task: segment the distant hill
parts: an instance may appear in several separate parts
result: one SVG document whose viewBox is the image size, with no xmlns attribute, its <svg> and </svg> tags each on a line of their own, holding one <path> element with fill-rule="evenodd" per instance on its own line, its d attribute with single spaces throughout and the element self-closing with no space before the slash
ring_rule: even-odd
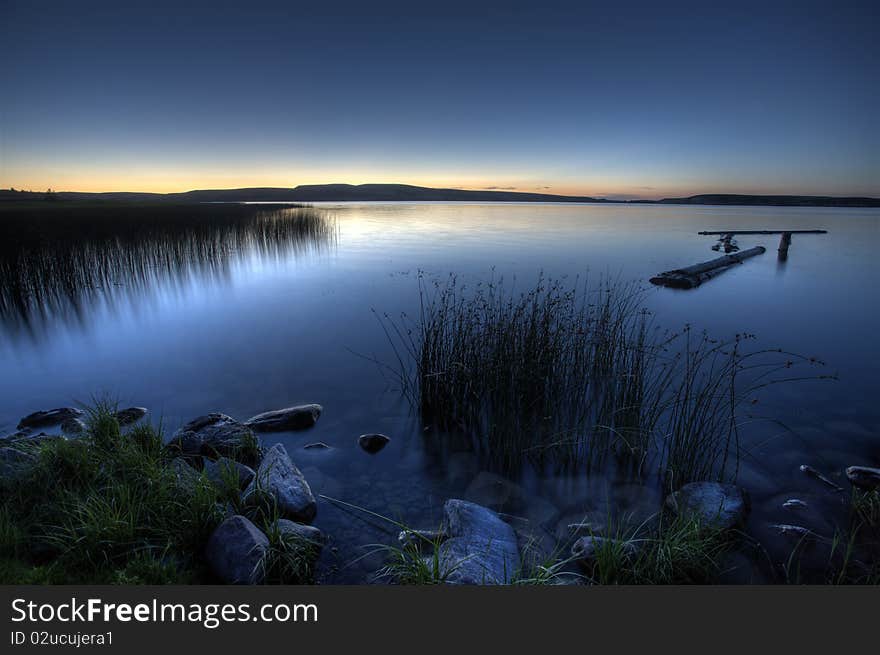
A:
<svg viewBox="0 0 880 655">
<path fill-rule="evenodd" d="M 729 194 L 703 194 L 682 198 L 669 198 L 656 201 L 661 204 L 735 205 L 803 206 L 832 207 L 880 207 L 880 199 L 864 197 L 805 196 L 783 195 L 751 195 Z"/>
<path fill-rule="evenodd" d="M 321 185 L 302 185 L 292 188 L 251 188 L 192 191 L 168 194 L 128 192 L 89 193 L 85 192 L 60 192 L 46 193 L 0 190 L 0 201 L 31 200 L 121 202 L 167 202 L 180 204 L 210 202 L 314 202 L 383 201 L 498 202 L 540 202 L 735 205 L 854 207 L 880 207 L 880 199 L 854 197 L 760 195 L 708 194 L 658 200 L 619 201 L 583 196 L 570 196 L 510 191 L 448 189 L 439 189 L 398 184 L 325 184 Z"/>
</svg>

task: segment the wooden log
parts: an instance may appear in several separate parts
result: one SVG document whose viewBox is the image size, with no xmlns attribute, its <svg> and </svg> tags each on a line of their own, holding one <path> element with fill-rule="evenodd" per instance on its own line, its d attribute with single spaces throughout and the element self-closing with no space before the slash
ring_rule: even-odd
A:
<svg viewBox="0 0 880 655">
<path fill-rule="evenodd" d="M 827 234 L 827 230 L 738 230 L 724 230 L 722 231 L 701 231 L 697 233 L 701 235 L 762 235 L 781 234 L 785 233 L 792 234 Z"/>
<path fill-rule="evenodd" d="M 791 243 L 791 232 L 783 232 L 781 236 L 779 245 L 778 250 L 780 260 L 785 260 Z"/>
<path fill-rule="evenodd" d="M 725 255 L 712 260 L 695 264 L 691 266 L 664 272 L 650 279 L 651 283 L 668 287 L 686 289 L 694 288 L 749 258 L 764 253 L 766 249 L 761 246 L 757 246 L 734 254 Z"/>
</svg>

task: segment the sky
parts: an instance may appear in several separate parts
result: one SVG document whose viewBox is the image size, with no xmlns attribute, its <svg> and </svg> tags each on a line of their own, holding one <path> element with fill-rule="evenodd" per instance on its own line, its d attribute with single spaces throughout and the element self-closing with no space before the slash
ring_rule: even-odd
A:
<svg viewBox="0 0 880 655">
<path fill-rule="evenodd" d="M 158 191 L 331 183 L 404 183 L 437 187 L 504 189 L 623 198 L 655 198 L 704 193 L 776 193 L 880 196 L 880 3 L 616 2 L 354 2 L 137 2 L 0 0 L 0 188 L 94 191 Z"/>
</svg>

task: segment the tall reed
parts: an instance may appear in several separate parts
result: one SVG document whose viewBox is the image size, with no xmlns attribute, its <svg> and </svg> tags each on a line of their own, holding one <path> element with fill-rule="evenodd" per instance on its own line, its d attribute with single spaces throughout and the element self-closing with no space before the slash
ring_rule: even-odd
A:
<svg viewBox="0 0 880 655">
<path fill-rule="evenodd" d="M 740 446 L 738 429 L 742 407 L 752 393 L 790 377 L 776 375 L 799 363 L 817 361 L 776 350 L 743 351 L 748 335 L 738 335 L 729 342 L 712 341 L 706 334 L 695 338 L 689 326 L 677 334 L 659 330 L 644 304 L 644 292 L 635 285 L 605 278 L 591 286 L 587 280 L 562 281 L 540 277 L 534 286 L 519 293 L 494 280 L 468 288 L 455 277 L 431 283 L 419 276 L 419 316 L 379 317 L 396 355 L 394 370 L 403 390 L 424 419 L 441 430 L 462 432 L 472 437 L 476 449 L 502 468 L 515 469 L 526 459 L 568 466 L 592 464 L 611 452 L 629 458 L 639 469 L 651 463 L 673 488 L 692 480 L 735 477 Z"/>
</svg>

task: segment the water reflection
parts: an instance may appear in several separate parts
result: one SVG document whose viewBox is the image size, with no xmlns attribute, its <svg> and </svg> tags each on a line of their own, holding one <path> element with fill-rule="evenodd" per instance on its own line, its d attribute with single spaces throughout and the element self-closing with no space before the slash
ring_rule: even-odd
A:
<svg viewBox="0 0 880 655">
<path fill-rule="evenodd" d="M 338 229 L 332 213 L 309 207 L 270 208 L 238 205 L 201 205 L 160 207 L 65 207 L 61 209 L 6 210 L 0 222 L 0 324 L 7 338 L 29 338 L 36 341 L 44 339 L 50 326 L 87 325 L 98 309 L 114 309 L 123 303 L 141 302 L 158 290 L 179 294 L 195 285 L 228 283 L 233 268 L 247 260 L 284 261 L 309 253 L 326 252 L 336 246 Z"/>
</svg>

